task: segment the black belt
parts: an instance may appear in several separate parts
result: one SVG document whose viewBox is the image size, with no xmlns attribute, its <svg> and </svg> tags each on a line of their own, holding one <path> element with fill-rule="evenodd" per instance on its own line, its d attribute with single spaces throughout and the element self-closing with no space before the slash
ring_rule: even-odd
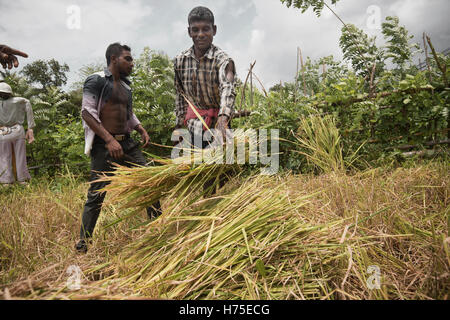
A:
<svg viewBox="0 0 450 320">
<path fill-rule="evenodd" d="M 112 134 L 112 136 L 116 141 L 121 142 L 128 140 L 131 136 L 130 134 L 126 134 L 116 135 Z M 96 135 L 94 141 L 96 143 L 105 143 L 105 141 L 103 139 Z"/>
</svg>

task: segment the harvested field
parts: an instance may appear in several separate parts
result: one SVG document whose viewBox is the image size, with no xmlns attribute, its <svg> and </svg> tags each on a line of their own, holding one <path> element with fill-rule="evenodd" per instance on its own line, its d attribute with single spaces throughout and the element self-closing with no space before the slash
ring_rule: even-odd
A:
<svg viewBox="0 0 450 320">
<path fill-rule="evenodd" d="M 299 175 L 237 177 L 211 198 L 191 196 L 181 207 L 174 193 L 165 196 L 163 216 L 149 224 L 143 211 L 126 218 L 131 211 L 120 209 L 113 194 L 109 195 L 97 228 L 93 243 L 86 255 L 76 255 L 74 247 L 79 231 L 79 222 L 87 185 L 69 177 L 62 178 L 63 183 L 36 181 L 27 189 L 0 190 L 0 205 L 2 217 L 0 221 L 0 296 L 4 298 L 29 299 L 258 299 L 447 299 L 450 291 L 449 219 L 450 189 L 449 183 L 450 165 L 444 162 L 431 162 L 406 168 L 369 170 L 353 174 L 330 173 L 319 176 Z M 81 287 L 76 291 L 67 284 L 73 274 L 67 272 L 70 266 L 78 266 L 81 271 Z"/>
</svg>

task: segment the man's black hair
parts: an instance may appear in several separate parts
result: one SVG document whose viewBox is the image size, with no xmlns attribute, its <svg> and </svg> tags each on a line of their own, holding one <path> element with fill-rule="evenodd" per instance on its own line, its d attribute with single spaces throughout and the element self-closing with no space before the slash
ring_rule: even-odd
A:
<svg viewBox="0 0 450 320">
<path fill-rule="evenodd" d="M 122 45 L 119 43 L 114 43 L 110 45 L 109 45 L 107 49 L 106 54 L 107 65 L 109 66 L 111 61 L 111 56 L 114 55 L 118 57 L 121 56 L 121 55 L 124 50 L 132 52 L 131 51 L 130 47 L 129 47 L 126 45 Z"/>
<path fill-rule="evenodd" d="M 188 22 L 190 26 L 192 22 L 204 21 L 212 23 L 213 26 L 215 22 L 214 15 L 211 10 L 205 7 L 199 6 L 200 7 L 193 8 L 188 17 Z"/>
</svg>

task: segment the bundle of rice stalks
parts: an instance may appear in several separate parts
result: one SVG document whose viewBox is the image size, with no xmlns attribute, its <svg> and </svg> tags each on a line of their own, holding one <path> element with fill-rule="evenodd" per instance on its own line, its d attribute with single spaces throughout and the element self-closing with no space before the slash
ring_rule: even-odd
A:
<svg viewBox="0 0 450 320">
<path fill-rule="evenodd" d="M 162 218 L 152 223 L 141 238 L 128 246 L 118 260 L 120 267 L 118 273 L 120 285 L 134 288 L 139 295 L 154 295 L 171 299 L 262 299 L 285 299 L 292 290 L 303 296 L 316 297 L 323 295 L 322 281 L 327 281 L 320 269 L 319 264 L 312 263 L 308 269 L 297 275 L 293 268 L 299 268 L 296 262 L 300 253 L 308 252 L 311 248 L 304 247 L 314 243 L 319 235 L 326 238 L 332 229 L 340 225 L 342 221 L 313 226 L 303 222 L 297 216 L 297 212 L 307 201 L 306 197 L 290 198 L 286 185 L 282 181 L 260 176 L 249 180 L 236 190 L 227 195 L 198 203 L 180 213 L 176 211 L 167 212 Z M 298 283 L 303 277 L 309 279 L 302 284 Z M 314 239 L 306 240 L 311 233 L 315 234 Z"/>
<path fill-rule="evenodd" d="M 340 133 L 336 125 L 336 121 L 334 117 L 328 115 L 324 117 L 315 113 L 307 117 L 303 117 L 298 131 L 295 136 L 298 142 L 298 146 L 300 150 L 293 150 L 305 156 L 307 160 L 323 173 L 336 172 L 342 172 L 355 161 L 355 157 L 362 146 L 360 146 L 348 159 L 344 159 L 341 137 Z"/>
<path fill-rule="evenodd" d="M 131 288 L 134 295 L 176 299 L 273 299 L 280 300 L 292 298 L 298 299 L 345 298 L 361 299 L 369 296 L 382 298 L 386 293 L 382 291 L 369 292 L 367 269 L 373 265 L 387 265 L 386 259 L 394 261 L 390 263 L 395 271 L 400 261 L 388 254 L 380 255 L 381 244 L 388 239 L 401 238 L 411 236 L 407 234 L 391 235 L 368 229 L 356 234 L 356 225 L 382 213 L 385 208 L 359 221 L 353 217 L 348 219 L 333 215 L 318 224 L 320 213 L 314 214 L 307 209 L 310 198 L 316 197 L 318 193 L 299 193 L 286 183 L 286 177 L 271 178 L 259 176 L 247 179 L 239 188 L 225 195 L 199 201 L 181 210 L 167 211 L 163 217 L 150 224 L 139 238 L 125 248 L 121 254 L 104 271 L 114 275 L 102 281 L 102 286 L 115 286 Z"/>
<path fill-rule="evenodd" d="M 204 150 L 192 149 L 190 145 L 177 149 L 183 152 L 183 156 L 172 160 L 168 159 L 155 160 L 160 165 L 149 167 L 136 167 L 130 168 L 117 165 L 113 175 L 106 175 L 99 180 L 112 182 L 103 190 L 114 196 L 121 209 L 132 209 L 131 215 L 152 205 L 163 198 L 173 200 L 167 202 L 174 202 L 178 205 L 170 210 L 181 208 L 186 205 L 186 201 L 191 204 L 202 197 L 212 194 L 223 181 L 230 180 L 231 176 L 237 177 L 243 170 L 243 166 L 238 164 L 243 162 L 248 165 L 250 158 L 258 159 L 260 144 L 267 142 L 263 140 L 257 141 L 256 137 L 248 136 L 248 132 L 240 131 L 235 131 L 225 144 L 213 142 L 210 148 Z"/>
<path fill-rule="evenodd" d="M 104 189 L 112 194 L 114 199 L 117 199 L 121 209 L 132 208 L 131 215 L 140 210 L 147 208 L 165 196 L 173 195 L 177 191 L 182 190 L 182 196 L 190 195 L 195 191 L 200 190 L 209 181 L 215 181 L 208 189 L 216 188 L 216 179 L 223 174 L 234 172 L 236 168 L 230 166 L 212 165 L 203 165 L 196 167 L 192 167 L 185 164 L 176 164 L 168 161 L 165 165 L 150 167 L 128 168 L 119 166 L 113 177 L 102 178 L 112 183 Z"/>
<path fill-rule="evenodd" d="M 106 176 L 99 180 L 112 182 L 104 190 L 113 195 L 113 198 L 117 199 L 121 209 L 132 209 L 130 215 L 148 207 L 164 197 L 168 197 L 176 195 L 177 199 L 186 199 L 193 195 L 199 193 L 196 191 L 201 190 L 205 193 L 211 192 L 217 185 L 221 176 L 229 174 L 235 174 L 239 172 L 239 166 L 235 165 L 226 165 L 214 163 L 213 158 L 208 161 L 202 162 L 197 160 L 198 158 L 202 159 L 202 152 L 197 151 L 193 153 L 193 157 L 187 157 L 181 158 L 176 161 L 161 159 L 157 161 L 159 165 L 148 167 L 136 167 L 130 168 L 122 166 L 116 166 L 116 170 L 112 176 Z M 202 189 L 207 184 L 206 190 Z M 202 197 L 203 193 L 197 195 Z"/>
<path fill-rule="evenodd" d="M 175 202 L 169 205 L 163 216 L 143 229 L 140 237 L 126 247 L 113 262 L 102 267 L 104 272 L 113 275 L 100 283 L 102 287 L 116 286 L 129 288 L 135 296 L 148 296 L 172 299 L 337 299 L 380 299 L 427 296 L 428 290 L 424 293 L 410 290 L 424 272 L 412 266 L 409 260 L 421 259 L 431 253 L 420 251 L 397 249 L 397 244 L 403 243 L 412 248 L 419 245 L 425 235 L 428 244 L 431 233 L 417 224 L 413 228 L 407 210 L 392 208 L 392 199 L 388 198 L 377 209 L 360 211 L 355 209 L 367 198 L 367 192 L 356 193 L 354 184 L 363 179 L 373 179 L 369 173 L 354 177 L 332 174 L 323 178 L 332 180 L 319 189 L 302 191 L 300 178 L 254 176 L 245 180 L 235 189 L 212 198 L 198 199 L 180 206 Z M 321 211 L 335 198 L 337 208 L 326 214 Z M 443 261 L 439 268 L 440 276 L 445 276 L 446 265 L 444 256 L 433 258 Z M 330 197 L 327 203 L 311 206 L 310 201 Z M 342 205 L 344 210 L 356 210 L 353 214 L 340 213 Z M 358 201 L 357 205 L 349 207 L 350 201 Z M 380 219 L 384 222 L 379 226 L 373 224 Z M 399 274 L 405 274 L 405 280 L 400 280 Z M 383 178 L 376 185 L 383 185 Z M 386 190 L 386 198 L 392 195 Z M 347 199 L 344 203 L 340 202 L 343 197 Z M 434 217 L 441 219 L 439 212 Z"/>
<path fill-rule="evenodd" d="M 73 257 L 71 248 L 74 240 L 69 234 L 54 241 L 56 223 L 49 223 L 52 229 L 45 233 L 35 233 L 37 229 L 34 224 L 22 224 L 23 232 L 33 241 L 55 242 L 50 251 L 57 260 L 37 249 L 43 263 L 34 266 L 36 272 L 15 283 L 6 280 L 16 266 L 4 270 L 0 292 L 8 289 L 11 295 L 36 299 L 124 299 L 131 298 L 220 299 L 448 299 L 450 266 L 448 227 L 449 205 L 448 162 L 397 170 L 376 169 L 349 175 L 332 173 L 320 176 L 300 176 L 252 177 L 243 181 L 240 188 L 233 182 L 213 198 L 200 199 L 182 206 L 170 204 L 160 218 L 130 233 L 126 224 L 121 224 L 108 232 L 105 240 L 97 239 L 86 257 Z M 73 264 L 80 265 L 85 276 L 80 291 L 68 290 L 66 268 Z M 24 214 L 20 208 L 25 203 L 37 205 L 28 198 L 27 202 L 19 199 L 7 206 L 22 218 L 29 217 L 35 219 L 35 214 Z M 32 251 L 18 248 L 16 252 L 24 256 L 23 265 L 29 265 L 30 258 L 36 261 Z M 52 217 L 67 218 L 64 209 L 59 213 L 52 209 Z M 62 262 L 49 273 L 49 261 Z M 41 189 L 35 199 L 42 199 Z M 5 238 L 6 245 L 15 243 Z M 23 242 L 22 238 L 16 237 L 12 240 Z"/>
</svg>

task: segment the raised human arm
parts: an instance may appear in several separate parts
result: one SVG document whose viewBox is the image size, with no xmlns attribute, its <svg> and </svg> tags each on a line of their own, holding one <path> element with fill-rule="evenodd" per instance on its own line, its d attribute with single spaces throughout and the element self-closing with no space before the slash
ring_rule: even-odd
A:
<svg viewBox="0 0 450 320">
<path fill-rule="evenodd" d="M 229 60 L 224 69 L 221 68 L 219 72 L 221 100 L 221 104 L 217 124 L 217 129 L 221 131 L 225 140 L 226 137 L 226 129 L 228 129 L 231 118 L 234 111 L 235 93 L 234 87 L 235 75 L 235 66 L 233 61 Z"/>
</svg>

